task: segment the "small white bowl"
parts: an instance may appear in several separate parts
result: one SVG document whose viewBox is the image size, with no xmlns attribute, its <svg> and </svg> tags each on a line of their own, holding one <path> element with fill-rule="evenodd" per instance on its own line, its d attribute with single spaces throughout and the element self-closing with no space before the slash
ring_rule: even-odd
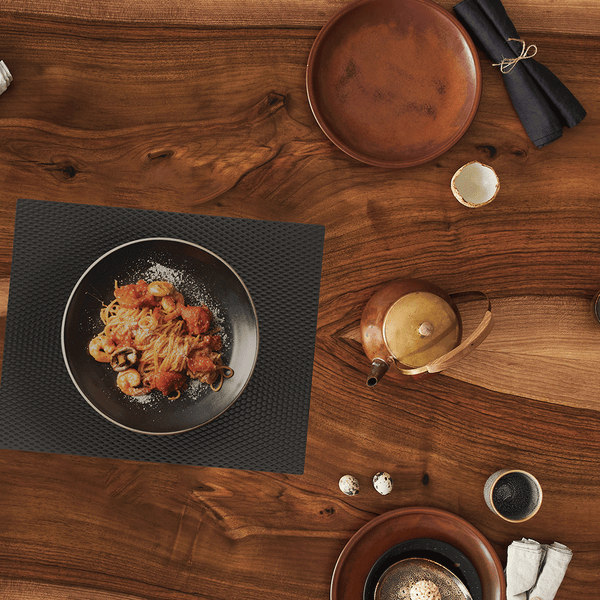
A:
<svg viewBox="0 0 600 600">
<path fill-rule="evenodd" d="M 464 165 L 456 171 L 452 179 L 451 184 L 452 193 L 460 203 L 470 208 L 478 208 L 490 203 L 496 196 L 499 190 L 500 185 L 499 180 L 493 168 L 477 161 L 473 161 Z"/>
</svg>

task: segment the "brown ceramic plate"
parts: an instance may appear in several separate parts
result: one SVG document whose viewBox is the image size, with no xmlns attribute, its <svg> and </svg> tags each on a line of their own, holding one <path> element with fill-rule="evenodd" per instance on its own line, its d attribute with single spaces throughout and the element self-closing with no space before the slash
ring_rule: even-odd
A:
<svg viewBox="0 0 600 600">
<path fill-rule="evenodd" d="M 327 23 L 316 38 L 309 56 L 307 70 L 307 90 L 310 106 L 319 125 L 329 139 L 348 155 L 367 164 L 384 167 L 410 167 L 429 161 L 450 149 L 464 134 L 474 118 L 481 97 L 481 70 L 475 46 L 458 20 L 447 11 L 430 0 L 358 0 L 347 6 Z"/>
<path fill-rule="evenodd" d="M 330 592 L 330 600 L 362 600 L 364 585 L 371 568 L 380 556 L 395 545 L 406 540 L 418 538 L 433 538 L 450 544 L 465 554 L 473 564 L 480 578 L 483 598 L 487 600 L 504 600 L 506 591 L 503 569 L 499 559 L 488 540 L 474 527 L 462 518 L 440 509 L 415 507 L 395 510 L 383 514 L 373 519 L 359 530 L 349 541 L 340 554 L 333 573 Z"/>
</svg>

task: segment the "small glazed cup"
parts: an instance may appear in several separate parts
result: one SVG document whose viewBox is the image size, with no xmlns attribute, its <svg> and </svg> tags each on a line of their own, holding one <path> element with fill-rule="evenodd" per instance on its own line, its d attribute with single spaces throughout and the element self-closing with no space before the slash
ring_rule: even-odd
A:
<svg viewBox="0 0 600 600">
<path fill-rule="evenodd" d="M 598 292 L 597 292 L 593 299 L 592 304 L 592 308 L 593 314 L 595 318 L 599 323 L 600 321 L 600 291 Z"/>
<path fill-rule="evenodd" d="M 484 487 L 484 496 L 486 504 L 492 512 L 506 521 L 513 523 L 518 523 L 528 520 L 536 514 L 541 506 L 543 497 L 541 485 L 535 477 L 526 471 L 515 469 L 501 469 L 492 474 L 487 480 Z"/>
<path fill-rule="evenodd" d="M 488 204 L 493 201 L 499 191 L 500 183 L 495 170 L 491 167 L 477 161 L 473 161 L 464 165 L 456 171 L 451 180 L 451 190 L 456 199 L 462 204 L 470 208 L 478 208 Z"/>
</svg>

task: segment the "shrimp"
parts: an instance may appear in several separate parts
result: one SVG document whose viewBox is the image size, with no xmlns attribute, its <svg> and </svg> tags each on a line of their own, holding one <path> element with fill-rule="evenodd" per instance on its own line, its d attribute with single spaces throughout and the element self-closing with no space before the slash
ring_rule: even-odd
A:
<svg viewBox="0 0 600 600">
<path fill-rule="evenodd" d="M 148 394 L 152 389 L 149 387 L 140 387 L 141 383 L 141 374 L 135 369 L 128 369 L 118 374 L 117 379 L 117 385 L 122 392 L 129 396 L 136 396 Z"/>
<path fill-rule="evenodd" d="M 148 285 L 148 292 L 156 297 L 162 297 L 171 295 L 175 290 L 174 286 L 171 283 L 163 281 L 154 281 Z"/>
<path fill-rule="evenodd" d="M 177 307 L 175 299 L 172 296 L 168 295 L 161 298 L 161 306 L 166 313 L 170 313 L 176 310 Z M 174 316 L 178 316 L 178 314 Z"/>
<path fill-rule="evenodd" d="M 104 334 L 100 334 L 92 339 L 89 344 L 88 349 L 91 356 L 97 361 L 102 363 L 106 363 L 110 362 L 111 356 L 117 346 Z"/>
<path fill-rule="evenodd" d="M 166 314 L 164 320 L 167 322 L 176 318 L 180 315 L 182 307 L 185 307 L 183 296 L 178 292 L 174 291 L 172 294 L 163 296 L 160 299 L 160 303 L 161 307 Z"/>
<path fill-rule="evenodd" d="M 157 306 L 158 303 L 153 295 L 149 293 L 147 284 L 144 280 L 140 280 L 135 284 L 130 284 L 115 288 L 114 295 L 120 305 L 126 308 L 131 308 L 152 307 Z"/>
</svg>

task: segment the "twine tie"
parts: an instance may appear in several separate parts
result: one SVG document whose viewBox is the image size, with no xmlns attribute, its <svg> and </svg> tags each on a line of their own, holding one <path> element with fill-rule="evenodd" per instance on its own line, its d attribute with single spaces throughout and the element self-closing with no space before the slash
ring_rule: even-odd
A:
<svg viewBox="0 0 600 600">
<path fill-rule="evenodd" d="M 525 40 L 514 38 L 509 38 L 508 41 L 516 41 L 522 44 L 521 54 L 517 57 L 513 58 L 502 58 L 501 63 L 495 63 L 491 66 L 500 66 L 500 69 L 503 74 L 509 73 L 515 66 L 521 60 L 532 58 L 537 54 L 537 46 L 533 44 L 526 46 Z"/>
</svg>

